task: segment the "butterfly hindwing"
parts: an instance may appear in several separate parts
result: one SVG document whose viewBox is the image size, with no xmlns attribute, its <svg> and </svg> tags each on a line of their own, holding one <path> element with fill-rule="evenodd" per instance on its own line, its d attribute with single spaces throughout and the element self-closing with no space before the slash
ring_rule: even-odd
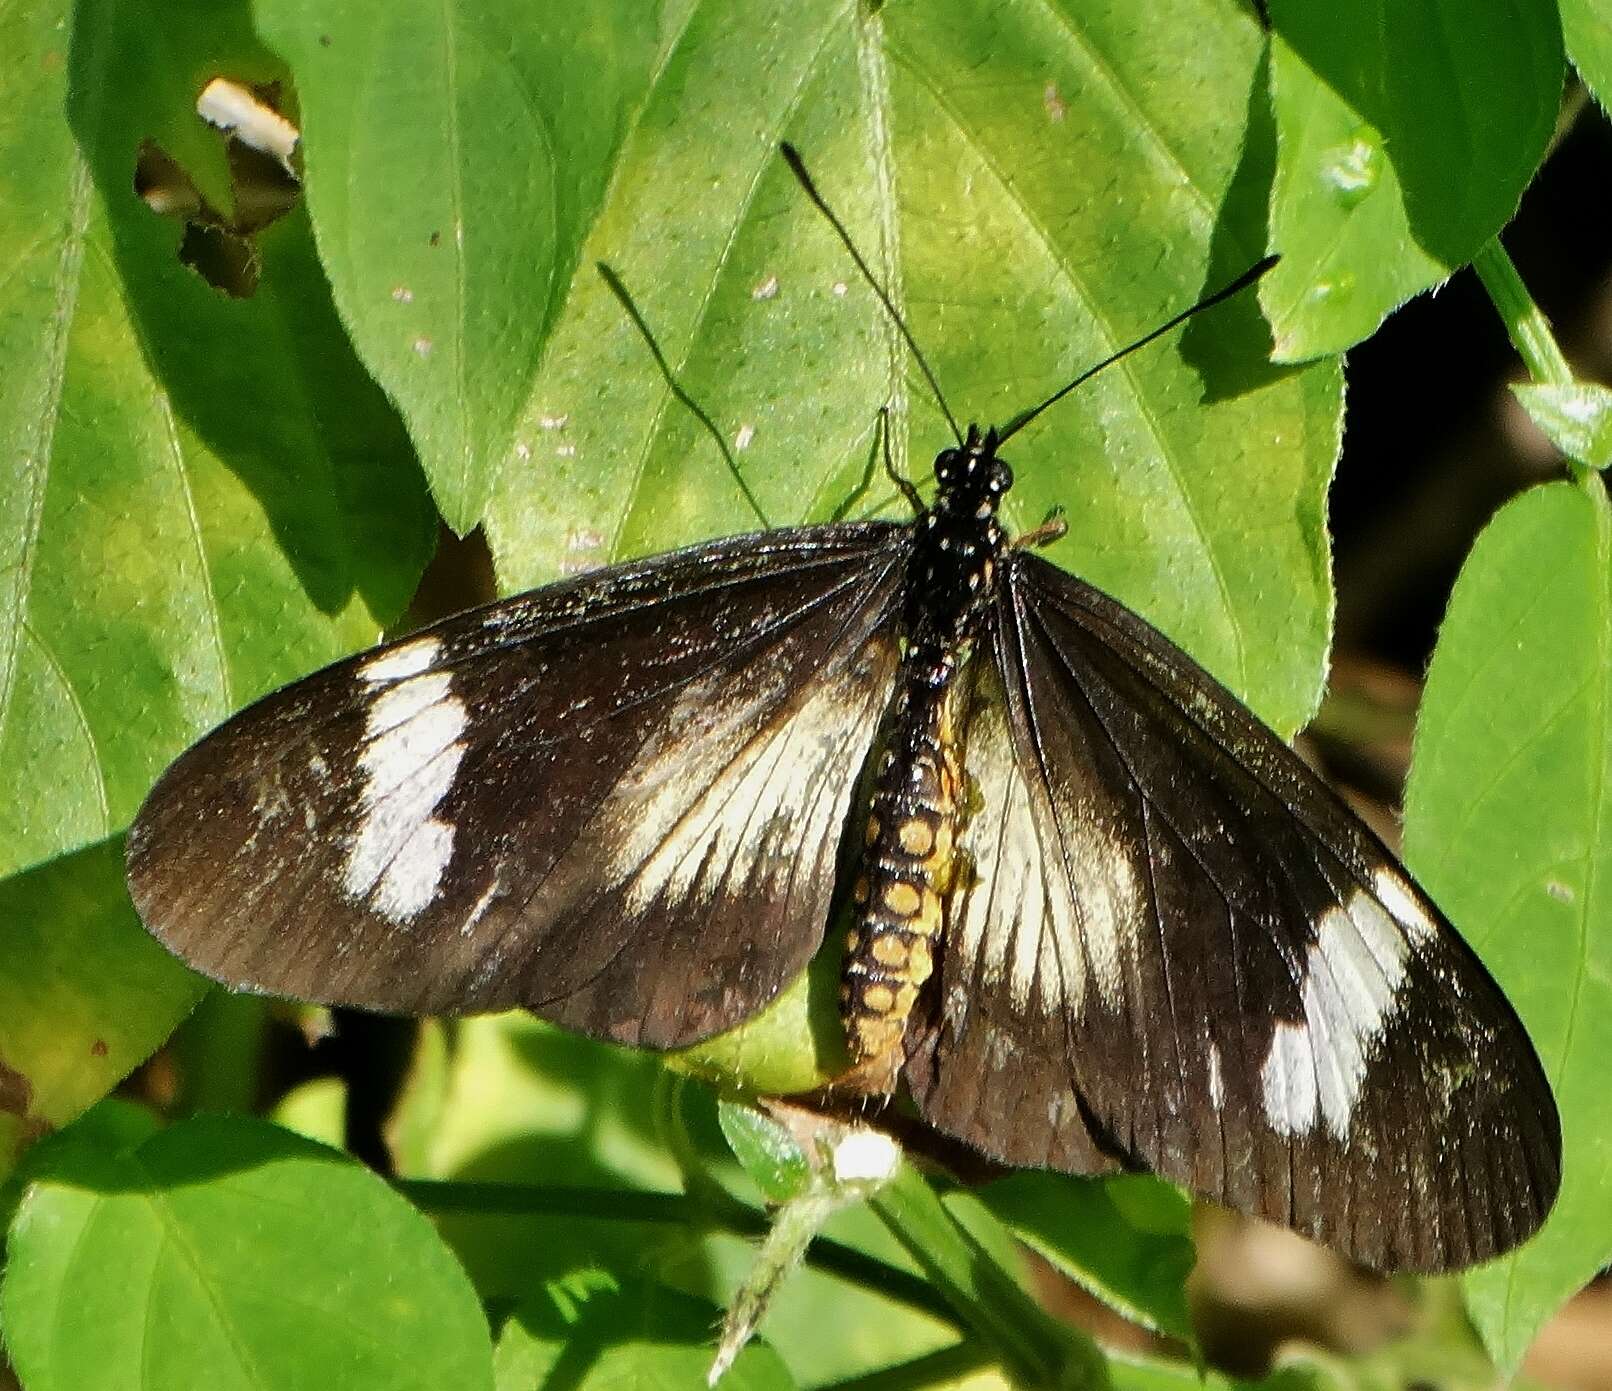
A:
<svg viewBox="0 0 1612 1391">
<path fill-rule="evenodd" d="M 1244 1211 L 1288 1224 L 1378 1267 L 1436 1269 L 1471 1263 L 1513 1245 L 1542 1222 L 1559 1182 L 1559 1133 L 1548 1087 L 1524 1030 L 1486 971 L 1388 853 L 1299 759 L 1181 651 L 1114 601 L 1033 556 L 1015 552 L 979 657 L 965 744 L 976 804 L 959 842 L 971 863 L 954 888 L 938 991 L 908 1069 L 920 1109 L 930 1121 L 1008 1162 L 1090 1172 L 1117 1165 L 1147 1168 Z"/>
<path fill-rule="evenodd" d="M 843 822 L 894 678 L 904 530 L 869 523 L 741 537 L 582 577 L 462 615 L 295 683 L 242 712 L 184 755 L 159 782 L 129 834 L 129 881 L 143 919 L 179 956 L 230 985 L 306 999 L 402 1012 L 469 1011 L 520 1005 L 596 1037 L 673 1047 L 725 1030 L 755 1012 L 803 967 L 824 934 Z"/>
</svg>

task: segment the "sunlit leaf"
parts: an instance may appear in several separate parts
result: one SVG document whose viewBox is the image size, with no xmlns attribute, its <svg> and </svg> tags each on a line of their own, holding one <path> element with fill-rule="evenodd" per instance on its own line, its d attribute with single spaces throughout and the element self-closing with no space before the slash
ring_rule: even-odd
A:
<svg viewBox="0 0 1612 1391">
<path fill-rule="evenodd" d="M 1507 505 L 1480 536 L 1458 579 L 1428 677 L 1406 802 L 1407 860 L 1490 967 L 1527 1024 L 1558 1099 L 1563 1128 L 1564 1172 L 1560 1198 L 1540 1234 L 1519 1251 L 1467 1277 L 1471 1312 L 1492 1354 L 1504 1369 L 1514 1369 L 1543 1320 L 1612 1256 L 1612 1092 L 1606 1085 L 1606 1059 L 1612 1055 L 1612 653 L 1612 510 L 1597 474 L 1580 487 L 1564 483 L 1535 488 Z"/>
<path fill-rule="evenodd" d="M 346 1391 L 484 1391 L 492 1385 L 491 1346 L 483 1313 L 463 1272 L 425 1219 L 373 1174 L 333 1151 L 258 1121 L 199 1117 L 120 1150 L 67 1134 L 37 1152 L 26 1194 L 11 1227 L 0 1311 L 9 1357 L 29 1391 L 135 1390 L 157 1386 L 276 1391 L 336 1384 Z"/>
</svg>

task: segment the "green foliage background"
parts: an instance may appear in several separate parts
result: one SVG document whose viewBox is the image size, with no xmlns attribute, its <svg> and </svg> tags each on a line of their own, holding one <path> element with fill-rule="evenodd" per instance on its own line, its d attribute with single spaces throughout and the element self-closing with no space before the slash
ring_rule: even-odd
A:
<svg viewBox="0 0 1612 1391">
<path fill-rule="evenodd" d="M 698 1384 L 712 1317 L 746 1267 L 768 1173 L 732 1160 L 703 1088 L 676 1089 L 659 1063 L 578 1041 L 516 1016 L 425 1027 L 385 1133 L 402 1187 L 262 1119 L 179 1118 L 199 1109 L 251 1110 L 265 1008 L 210 999 L 175 1045 L 183 1083 L 167 1115 L 104 1097 L 192 1011 L 204 988 L 143 935 L 122 890 L 120 834 L 165 762 L 233 709 L 396 625 L 431 554 L 436 525 L 486 530 L 501 590 L 756 525 L 755 515 L 592 269 L 602 259 L 624 279 L 683 381 L 734 444 L 746 482 L 772 523 L 901 512 L 873 463 L 875 413 L 889 405 L 897 463 L 919 481 L 946 431 L 891 326 L 775 155 L 780 138 L 795 142 L 897 298 L 960 414 L 998 421 L 1274 249 L 1284 258 L 1259 289 L 1101 377 L 1016 442 L 1013 528 L 1064 505 L 1071 528 L 1052 556 L 1145 613 L 1288 734 L 1315 712 L 1333 611 L 1325 506 L 1342 424 L 1343 353 L 1408 298 L 1475 262 L 1535 381 L 1523 402 L 1566 457 L 1562 480 L 1518 496 L 1477 543 L 1456 589 L 1428 681 L 1406 811 L 1406 855 L 1518 1003 L 1562 1100 L 1567 1172 L 1558 1212 L 1529 1247 L 1465 1279 L 1466 1304 L 1489 1357 L 1511 1369 L 1544 1319 L 1612 1255 L 1612 1098 L 1604 1084 L 1612 987 L 1608 707 L 1612 702 L 1607 393 L 1573 380 L 1495 240 L 1549 148 L 1567 70 L 1603 98 L 1612 73 L 1606 0 L 1385 0 L 1351 9 L 1272 0 L 1268 24 L 1235 0 L 766 0 L 565 5 L 3 0 L 0 15 L 0 855 L 0 1158 L 13 1175 L 0 1332 L 29 1391 L 90 1386 L 500 1387 Z M 1180 1283 L 1191 1258 L 1185 1203 L 1163 1186 L 1022 1176 L 941 1201 L 909 1170 L 883 1195 L 838 1217 L 731 1376 L 737 1386 L 1052 1384 L 1196 1385 L 1191 1364 L 1135 1364 L 1039 1322 L 1010 1230 L 1132 1319 L 1191 1342 Z M 215 75 L 276 86 L 301 127 L 305 202 L 255 235 L 257 292 L 228 299 L 178 262 L 181 227 L 134 196 L 136 158 L 150 141 L 179 163 L 220 218 L 239 216 L 223 141 L 194 116 L 195 95 Z M 705 1058 L 733 1087 L 815 1075 L 798 995 Z M 1387 1386 L 1435 1365 L 1490 1375 L 1455 1318 L 1384 1363 L 1291 1365 L 1277 1379 Z M 340 1146 L 346 1097 L 318 1082 L 278 1102 L 285 1124 Z"/>
</svg>

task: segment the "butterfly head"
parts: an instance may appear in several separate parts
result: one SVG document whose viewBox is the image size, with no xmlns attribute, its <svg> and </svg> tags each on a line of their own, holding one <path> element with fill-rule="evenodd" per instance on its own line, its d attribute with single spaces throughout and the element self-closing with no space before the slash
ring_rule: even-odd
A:
<svg viewBox="0 0 1612 1391">
<path fill-rule="evenodd" d="M 940 489 L 936 504 L 939 510 L 978 517 L 981 521 L 994 514 L 1003 496 L 1013 484 L 1013 472 L 1008 463 L 997 456 L 998 436 L 994 428 L 982 433 L 977 425 L 969 425 L 965 441 L 960 446 L 944 450 L 935 458 L 934 473 Z"/>
</svg>

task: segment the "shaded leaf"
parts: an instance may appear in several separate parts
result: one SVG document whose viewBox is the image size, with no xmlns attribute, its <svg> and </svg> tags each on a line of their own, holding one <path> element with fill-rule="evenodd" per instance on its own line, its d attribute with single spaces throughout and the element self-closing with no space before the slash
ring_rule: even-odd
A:
<svg viewBox="0 0 1612 1391">
<path fill-rule="evenodd" d="M 1271 205 L 1271 248 L 1284 257 L 1260 289 L 1275 331 L 1277 360 L 1296 361 L 1342 351 L 1370 335 L 1393 308 L 1462 267 L 1510 219 L 1553 134 L 1563 75 L 1560 25 L 1553 8 L 1515 0 L 1380 0 L 1376 5 L 1323 6 L 1296 0 L 1272 0 L 1271 81 L 1278 136 L 1278 163 Z"/>
<path fill-rule="evenodd" d="M 641 1280 L 622 1280 L 603 1271 L 582 1271 L 552 1285 L 517 1308 L 500 1333 L 496 1357 L 496 1391 L 602 1391 L 606 1388 L 626 1387 L 674 1391 L 703 1386 L 714 1350 L 712 1331 L 719 1314 L 715 1307 L 665 1287 Z M 763 1343 L 753 1342 L 740 1355 L 719 1384 L 734 1391 L 785 1391 L 795 1385 L 779 1356 Z"/>
<path fill-rule="evenodd" d="M 1185 1281 L 1196 1259 L 1191 1234 L 1191 1202 L 1179 1189 L 1149 1176 L 1125 1176 L 1108 1180 L 1080 1179 L 1044 1172 L 1024 1172 L 994 1182 L 978 1190 L 976 1197 L 1017 1236 L 1081 1286 L 1132 1321 L 1192 1344 L 1195 1336 L 1186 1300 Z"/>
<path fill-rule="evenodd" d="M 8 1172 L 21 1149 L 44 1133 L 67 1124 L 105 1094 L 161 1043 L 202 995 L 206 984 L 172 958 L 141 929 L 124 887 L 122 841 L 120 837 L 0 881 L 0 1174 Z"/>
<path fill-rule="evenodd" d="M 43 237 L 37 226 L 7 241 L 29 249 L 0 292 L 0 757 L 13 791 L 0 808 L 0 873 L 96 840 L 125 825 L 162 766 L 200 732 L 261 691 L 371 640 L 402 610 L 432 543 L 435 525 L 407 441 L 387 404 L 353 359 L 327 297 L 304 218 L 293 215 L 260 235 L 261 283 L 252 299 L 226 299 L 177 261 L 181 224 L 160 218 L 133 195 L 137 151 L 149 129 L 129 117 L 161 107 L 218 140 L 189 110 L 173 113 L 187 72 L 241 51 L 242 13 L 187 4 L 164 8 L 90 0 L 74 9 L 70 27 L 48 7 L 31 9 L 4 61 L 27 75 L 29 122 L 0 126 L 0 217 L 49 215 Z M 131 55 L 160 53 L 158 72 Z"/>
</svg>

